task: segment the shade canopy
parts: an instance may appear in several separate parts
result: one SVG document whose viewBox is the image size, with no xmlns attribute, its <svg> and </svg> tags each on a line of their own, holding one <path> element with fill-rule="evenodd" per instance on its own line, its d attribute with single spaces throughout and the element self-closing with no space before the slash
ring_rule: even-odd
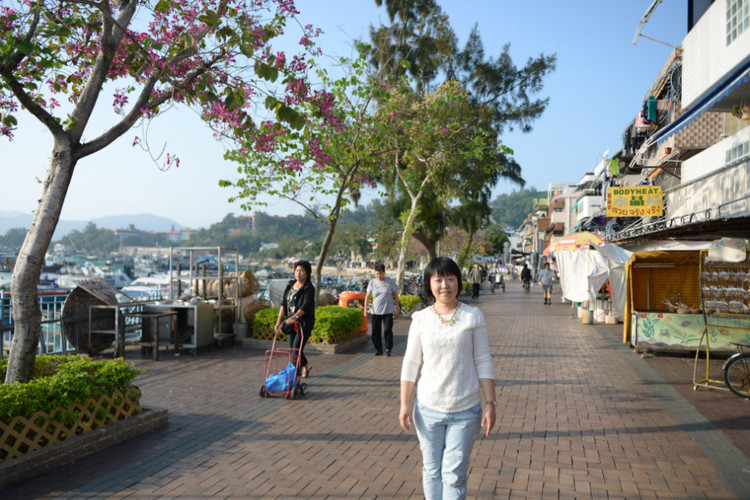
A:
<svg viewBox="0 0 750 500">
<path fill-rule="evenodd" d="M 585 232 L 577 232 L 566 235 L 551 245 L 552 248 L 555 252 L 573 250 L 577 248 L 588 247 L 589 245 L 600 246 L 605 244 L 604 237 L 598 234 L 584 231 Z"/>
</svg>

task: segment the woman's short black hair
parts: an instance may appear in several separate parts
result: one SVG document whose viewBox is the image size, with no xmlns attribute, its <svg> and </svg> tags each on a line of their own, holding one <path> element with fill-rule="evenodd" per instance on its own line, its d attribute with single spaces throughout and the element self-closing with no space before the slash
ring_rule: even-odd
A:
<svg viewBox="0 0 750 500">
<path fill-rule="evenodd" d="M 311 273 L 312 275 L 311 265 L 308 261 L 304 260 L 300 260 L 296 262 L 295 261 L 294 268 L 292 269 L 296 270 L 297 267 L 301 267 L 306 271 L 307 277 L 307 281 L 311 281 Z"/>
<path fill-rule="evenodd" d="M 438 257 L 434 259 L 425 267 L 423 281 L 424 292 L 427 297 L 434 300 L 435 298 L 431 290 L 430 281 L 433 275 L 444 276 L 452 275 L 456 276 L 458 283 L 458 295 L 463 291 L 463 281 L 460 268 L 452 259 L 445 257 Z"/>
</svg>

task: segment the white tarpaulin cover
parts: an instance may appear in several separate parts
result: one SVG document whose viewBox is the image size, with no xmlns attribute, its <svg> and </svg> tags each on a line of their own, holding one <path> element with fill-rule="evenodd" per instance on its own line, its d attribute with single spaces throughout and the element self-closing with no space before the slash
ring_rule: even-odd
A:
<svg viewBox="0 0 750 500">
<path fill-rule="evenodd" d="M 574 302 L 589 301 L 593 305 L 597 292 L 608 279 L 609 271 L 606 260 L 598 251 L 585 248 L 578 248 L 573 250 L 557 251 L 556 256 L 563 297 Z"/>
<path fill-rule="evenodd" d="M 594 248 L 606 258 L 609 270 L 610 291 L 612 310 L 618 314 L 619 318 L 623 318 L 624 314 L 626 295 L 626 278 L 625 265 L 633 253 L 613 244 L 608 243 Z"/>
<path fill-rule="evenodd" d="M 719 240 L 714 241 L 710 244 L 706 261 L 713 261 L 737 263 L 745 260 L 746 256 L 746 241 L 743 239 L 729 238 L 722 238 Z"/>
</svg>

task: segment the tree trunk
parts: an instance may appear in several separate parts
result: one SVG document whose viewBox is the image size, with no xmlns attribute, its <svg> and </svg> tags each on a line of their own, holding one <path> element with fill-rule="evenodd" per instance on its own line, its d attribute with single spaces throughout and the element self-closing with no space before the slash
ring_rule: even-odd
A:
<svg viewBox="0 0 750 500">
<path fill-rule="evenodd" d="M 354 163 L 345 174 L 342 179 L 337 194 L 335 203 L 331 210 L 330 214 L 328 218 L 327 232 L 321 247 L 315 272 L 316 276 L 315 305 L 318 306 L 319 302 L 319 297 L 321 290 L 322 270 L 325 263 L 325 259 L 340 216 L 341 208 L 346 186 L 348 186 L 354 173 L 358 168 L 358 163 Z"/>
<path fill-rule="evenodd" d="M 460 268 L 463 268 L 463 265 L 466 261 L 469 255 L 473 242 L 474 230 L 468 233 L 467 243 L 465 247 L 460 256 L 458 264 Z"/>
<path fill-rule="evenodd" d="M 317 308 L 322 287 L 322 271 L 325 261 L 330 243 L 334 234 L 336 225 L 338 220 L 338 214 L 334 217 L 332 216 L 329 220 L 327 232 L 322 244 L 315 271 L 316 284 L 315 295 L 315 304 Z"/>
<path fill-rule="evenodd" d="M 38 283 L 47 250 L 58 222 L 75 165 L 72 148 L 69 144 L 56 138 L 51 162 L 38 208 L 18 256 L 13 273 L 11 285 L 11 294 L 13 306 L 14 333 L 11 345 L 5 383 L 27 382 L 32 378 L 41 327 L 41 315 L 38 299 Z"/>
<path fill-rule="evenodd" d="M 413 237 L 423 245 L 426 250 L 428 254 L 428 261 L 431 261 L 437 257 L 436 246 L 437 246 L 437 242 L 429 239 L 425 234 L 419 232 L 413 234 Z"/>
<path fill-rule="evenodd" d="M 406 254 L 409 238 L 411 237 L 412 227 L 416 218 L 419 200 L 422 196 L 423 190 L 420 189 L 414 197 L 409 192 L 412 201 L 410 211 L 403 229 L 399 252 L 399 257 L 397 271 L 397 285 L 399 289 L 399 293 L 403 295 L 404 276 L 405 272 Z"/>
</svg>

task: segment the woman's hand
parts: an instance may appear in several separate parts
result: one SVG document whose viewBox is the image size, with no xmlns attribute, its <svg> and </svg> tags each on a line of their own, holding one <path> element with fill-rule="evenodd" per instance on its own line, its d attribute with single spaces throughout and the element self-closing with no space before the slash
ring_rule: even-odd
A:
<svg viewBox="0 0 750 500">
<path fill-rule="evenodd" d="M 412 422 L 411 409 L 406 405 L 402 404 L 400 408 L 399 417 L 400 426 L 406 431 L 410 433 Z"/>
<path fill-rule="evenodd" d="M 280 331 L 282 324 L 281 320 L 277 320 L 275 327 L 275 332 L 278 333 Z"/>
<path fill-rule="evenodd" d="M 486 426 L 485 436 L 489 436 L 491 431 L 494 427 L 496 422 L 496 410 L 495 405 L 491 404 L 487 404 L 485 408 L 483 417 L 481 422 L 481 426 L 484 427 Z"/>
</svg>

